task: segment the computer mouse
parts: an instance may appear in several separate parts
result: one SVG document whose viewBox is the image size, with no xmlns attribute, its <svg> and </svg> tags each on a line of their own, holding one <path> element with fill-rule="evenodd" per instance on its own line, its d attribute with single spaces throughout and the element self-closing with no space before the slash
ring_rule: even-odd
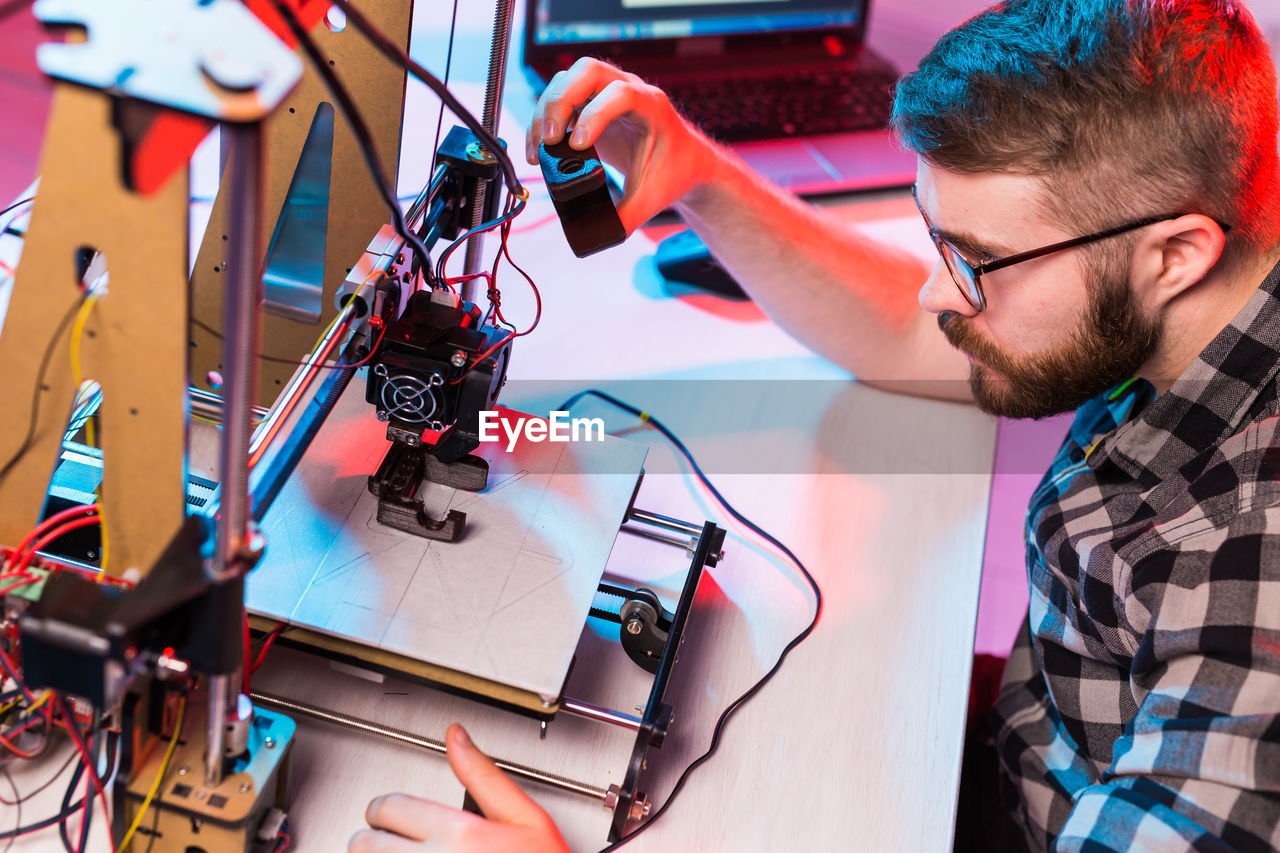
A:
<svg viewBox="0 0 1280 853">
<path fill-rule="evenodd" d="M 696 233 L 687 229 L 662 240 L 657 246 L 654 259 L 657 270 L 667 281 L 697 288 L 731 299 L 744 300 L 750 299 L 739 285 L 711 254 L 709 250 Z"/>
</svg>

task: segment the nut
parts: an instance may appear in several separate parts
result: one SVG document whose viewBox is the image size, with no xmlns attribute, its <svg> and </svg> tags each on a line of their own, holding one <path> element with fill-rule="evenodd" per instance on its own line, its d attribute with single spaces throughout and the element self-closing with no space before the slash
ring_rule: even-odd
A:
<svg viewBox="0 0 1280 853">
<path fill-rule="evenodd" d="M 615 809 L 619 798 L 620 790 L 619 786 L 615 784 L 610 784 L 606 792 L 606 795 L 603 801 L 604 808 L 611 811 Z"/>
<path fill-rule="evenodd" d="M 645 794 L 638 792 L 635 797 L 632 803 L 629 815 L 629 819 L 633 821 L 639 820 L 649 814 L 651 806 Z"/>
</svg>

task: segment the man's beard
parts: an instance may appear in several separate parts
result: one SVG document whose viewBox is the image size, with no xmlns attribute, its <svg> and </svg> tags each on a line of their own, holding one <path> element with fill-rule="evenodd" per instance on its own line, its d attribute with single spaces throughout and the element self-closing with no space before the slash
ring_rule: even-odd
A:
<svg viewBox="0 0 1280 853">
<path fill-rule="evenodd" d="M 951 344 L 977 360 L 971 367 L 970 386 L 978 407 L 988 413 L 1013 418 L 1041 418 L 1071 410 L 1130 377 L 1152 356 L 1160 339 L 1162 322 L 1144 318 L 1126 278 L 1111 276 L 1090 283 L 1089 301 L 1083 322 L 1064 344 L 1039 355 L 1018 358 L 1007 354 L 975 332 L 968 318 L 946 312 L 940 315 L 937 322 Z"/>
</svg>

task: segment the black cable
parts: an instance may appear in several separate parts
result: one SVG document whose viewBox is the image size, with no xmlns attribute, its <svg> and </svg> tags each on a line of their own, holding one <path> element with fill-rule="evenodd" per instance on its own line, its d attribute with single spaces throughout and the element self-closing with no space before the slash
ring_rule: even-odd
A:
<svg viewBox="0 0 1280 853">
<path fill-rule="evenodd" d="M 73 748 L 68 757 L 55 773 L 53 776 L 34 790 L 26 794 L 22 795 L 15 805 L 19 805 L 32 799 L 53 785 L 62 775 L 70 765 L 72 761 L 78 759 L 78 754 Z"/>
<path fill-rule="evenodd" d="M 380 31 L 358 10 L 347 0 L 332 0 L 380 51 L 430 88 L 457 117 L 480 138 L 487 150 L 492 153 L 499 162 L 509 191 L 514 195 L 521 195 L 523 190 L 508 152 L 499 142 L 452 94 L 438 78 L 414 60 Z"/>
<path fill-rule="evenodd" d="M 0 210 L 0 216 L 1 216 L 27 203 L 34 201 L 35 196 L 30 196 L 14 202 Z M 3 9 L 0 7 L 0 19 L 3 19 Z M 29 0 L 23 0 L 23 2 L 29 2 Z"/>
<path fill-rule="evenodd" d="M 92 810 L 92 799 L 96 791 L 100 791 L 105 803 L 105 783 L 97 774 L 94 751 L 97 746 L 97 718 L 92 721 L 90 730 L 94 738 L 94 745 L 92 750 L 87 744 L 73 713 L 63 694 L 55 692 L 53 695 L 65 720 L 67 731 L 81 756 L 86 759 L 79 767 L 88 773 L 89 777 L 86 795 L 90 814 Z"/>
<path fill-rule="evenodd" d="M 8 768 L 0 763 L 0 770 L 4 775 L 14 795 L 14 802 L 17 812 L 13 831 L 9 834 L 8 841 L 4 848 L 4 853 L 9 853 L 17 836 L 17 832 L 22 826 L 21 806 L 23 798 Z"/>
<path fill-rule="evenodd" d="M 291 8 L 282 0 L 271 0 L 272 5 L 287 24 L 339 105 L 356 139 L 371 175 L 390 212 L 396 232 L 420 259 L 423 265 L 430 265 L 429 252 L 421 240 L 407 226 L 395 192 L 378 157 L 372 135 L 345 87 Z"/>
<path fill-rule="evenodd" d="M 447 50 L 444 80 L 443 85 L 447 87 L 450 76 L 458 7 L 458 0 L 453 0 L 453 5 Z M 446 103 L 441 99 L 431 157 L 431 173 L 434 174 L 443 122 L 443 115 Z M 429 196 L 423 215 L 423 220 L 417 235 L 423 239 L 432 226 L 429 215 L 432 200 Z M 425 267 L 427 277 L 433 282 L 433 287 L 442 286 L 435 277 L 431 265 Z M 415 277 L 420 271 L 416 262 L 411 269 Z"/>
<path fill-rule="evenodd" d="M 599 853 L 609 853 L 628 843 L 654 823 L 671 805 L 693 771 L 707 761 L 718 749 L 725 725 L 734 714 L 772 679 L 790 652 L 810 635 L 816 626 L 822 612 L 822 594 L 816 580 L 799 559 L 786 545 L 737 511 L 721 494 L 702 470 L 684 443 L 659 420 L 607 393 L 594 389 L 588 389 L 573 396 L 558 407 L 562 411 L 567 411 L 584 397 L 593 396 L 634 415 L 655 428 L 674 445 L 689 463 L 698 479 L 733 518 L 783 552 L 799 571 L 812 590 L 815 597 L 814 614 L 808 625 L 785 646 L 771 668 L 747 690 L 731 703 L 718 717 L 708 749 L 684 769 L 665 801 L 644 824 L 603 849 Z"/>
<path fill-rule="evenodd" d="M 453 0 L 453 6 L 446 58 L 445 73 L 442 86 L 447 88 L 450 76 L 458 7 L 458 0 Z M 445 103 L 442 97 L 438 114 L 437 127 L 433 143 L 431 163 L 434 171 L 442 128 Z"/>
<path fill-rule="evenodd" d="M 66 810 L 58 814 L 24 827 L 20 827 L 0 833 L 0 838 L 9 839 L 17 837 L 44 829 L 65 821 L 71 817 L 83 806 L 83 799 L 71 804 Z"/>
<path fill-rule="evenodd" d="M 31 407 L 31 414 L 26 435 L 12 457 L 0 469 L 0 482 L 4 479 L 29 448 L 34 437 L 39 417 L 39 404 L 45 377 L 54 350 L 66 329 L 89 294 L 87 290 L 71 307 L 60 321 L 43 354 L 37 375 Z"/>
<path fill-rule="evenodd" d="M 77 849 L 78 853 L 84 853 L 88 848 L 88 838 L 94 810 L 92 796 L 92 780 L 90 780 L 90 787 L 86 794 L 88 798 L 81 829 L 79 845 Z M 102 730 L 95 726 L 93 730 L 92 742 L 89 751 L 90 759 L 94 762 L 94 766 L 90 768 L 90 772 L 97 773 L 96 764 L 101 743 Z"/>
<path fill-rule="evenodd" d="M 64 794 L 60 808 L 63 818 L 58 822 L 60 838 L 66 853 L 77 853 L 72 846 L 66 821 L 74 814 L 74 808 L 68 805 L 74 796 L 85 769 L 83 759 L 74 770 L 69 784 Z M 89 790 L 85 797 L 92 797 L 92 784 L 90 781 Z M 78 803 L 83 806 L 86 800 L 82 798 Z"/>
</svg>

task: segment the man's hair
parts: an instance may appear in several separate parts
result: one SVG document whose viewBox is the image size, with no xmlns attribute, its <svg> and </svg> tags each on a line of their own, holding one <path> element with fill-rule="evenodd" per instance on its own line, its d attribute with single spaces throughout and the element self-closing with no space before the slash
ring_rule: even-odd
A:
<svg viewBox="0 0 1280 853">
<path fill-rule="evenodd" d="M 1241 0 L 1008 0 L 981 13 L 943 36 L 915 70 L 898 83 L 892 124 L 903 143 L 936 167 L 959 172 L 1002 172 L 1037 176 L 1045 183 L 1048 216 L 1073 230 L 1103 229 L 1132 218 L 1169 213 L 1203 213 L 1230 227 L 1228 254 L 1264 252 L 1280 242 L 1280 163 L 1277 153 L 1277 79 L 1266 41 Z"/>
</svg>

